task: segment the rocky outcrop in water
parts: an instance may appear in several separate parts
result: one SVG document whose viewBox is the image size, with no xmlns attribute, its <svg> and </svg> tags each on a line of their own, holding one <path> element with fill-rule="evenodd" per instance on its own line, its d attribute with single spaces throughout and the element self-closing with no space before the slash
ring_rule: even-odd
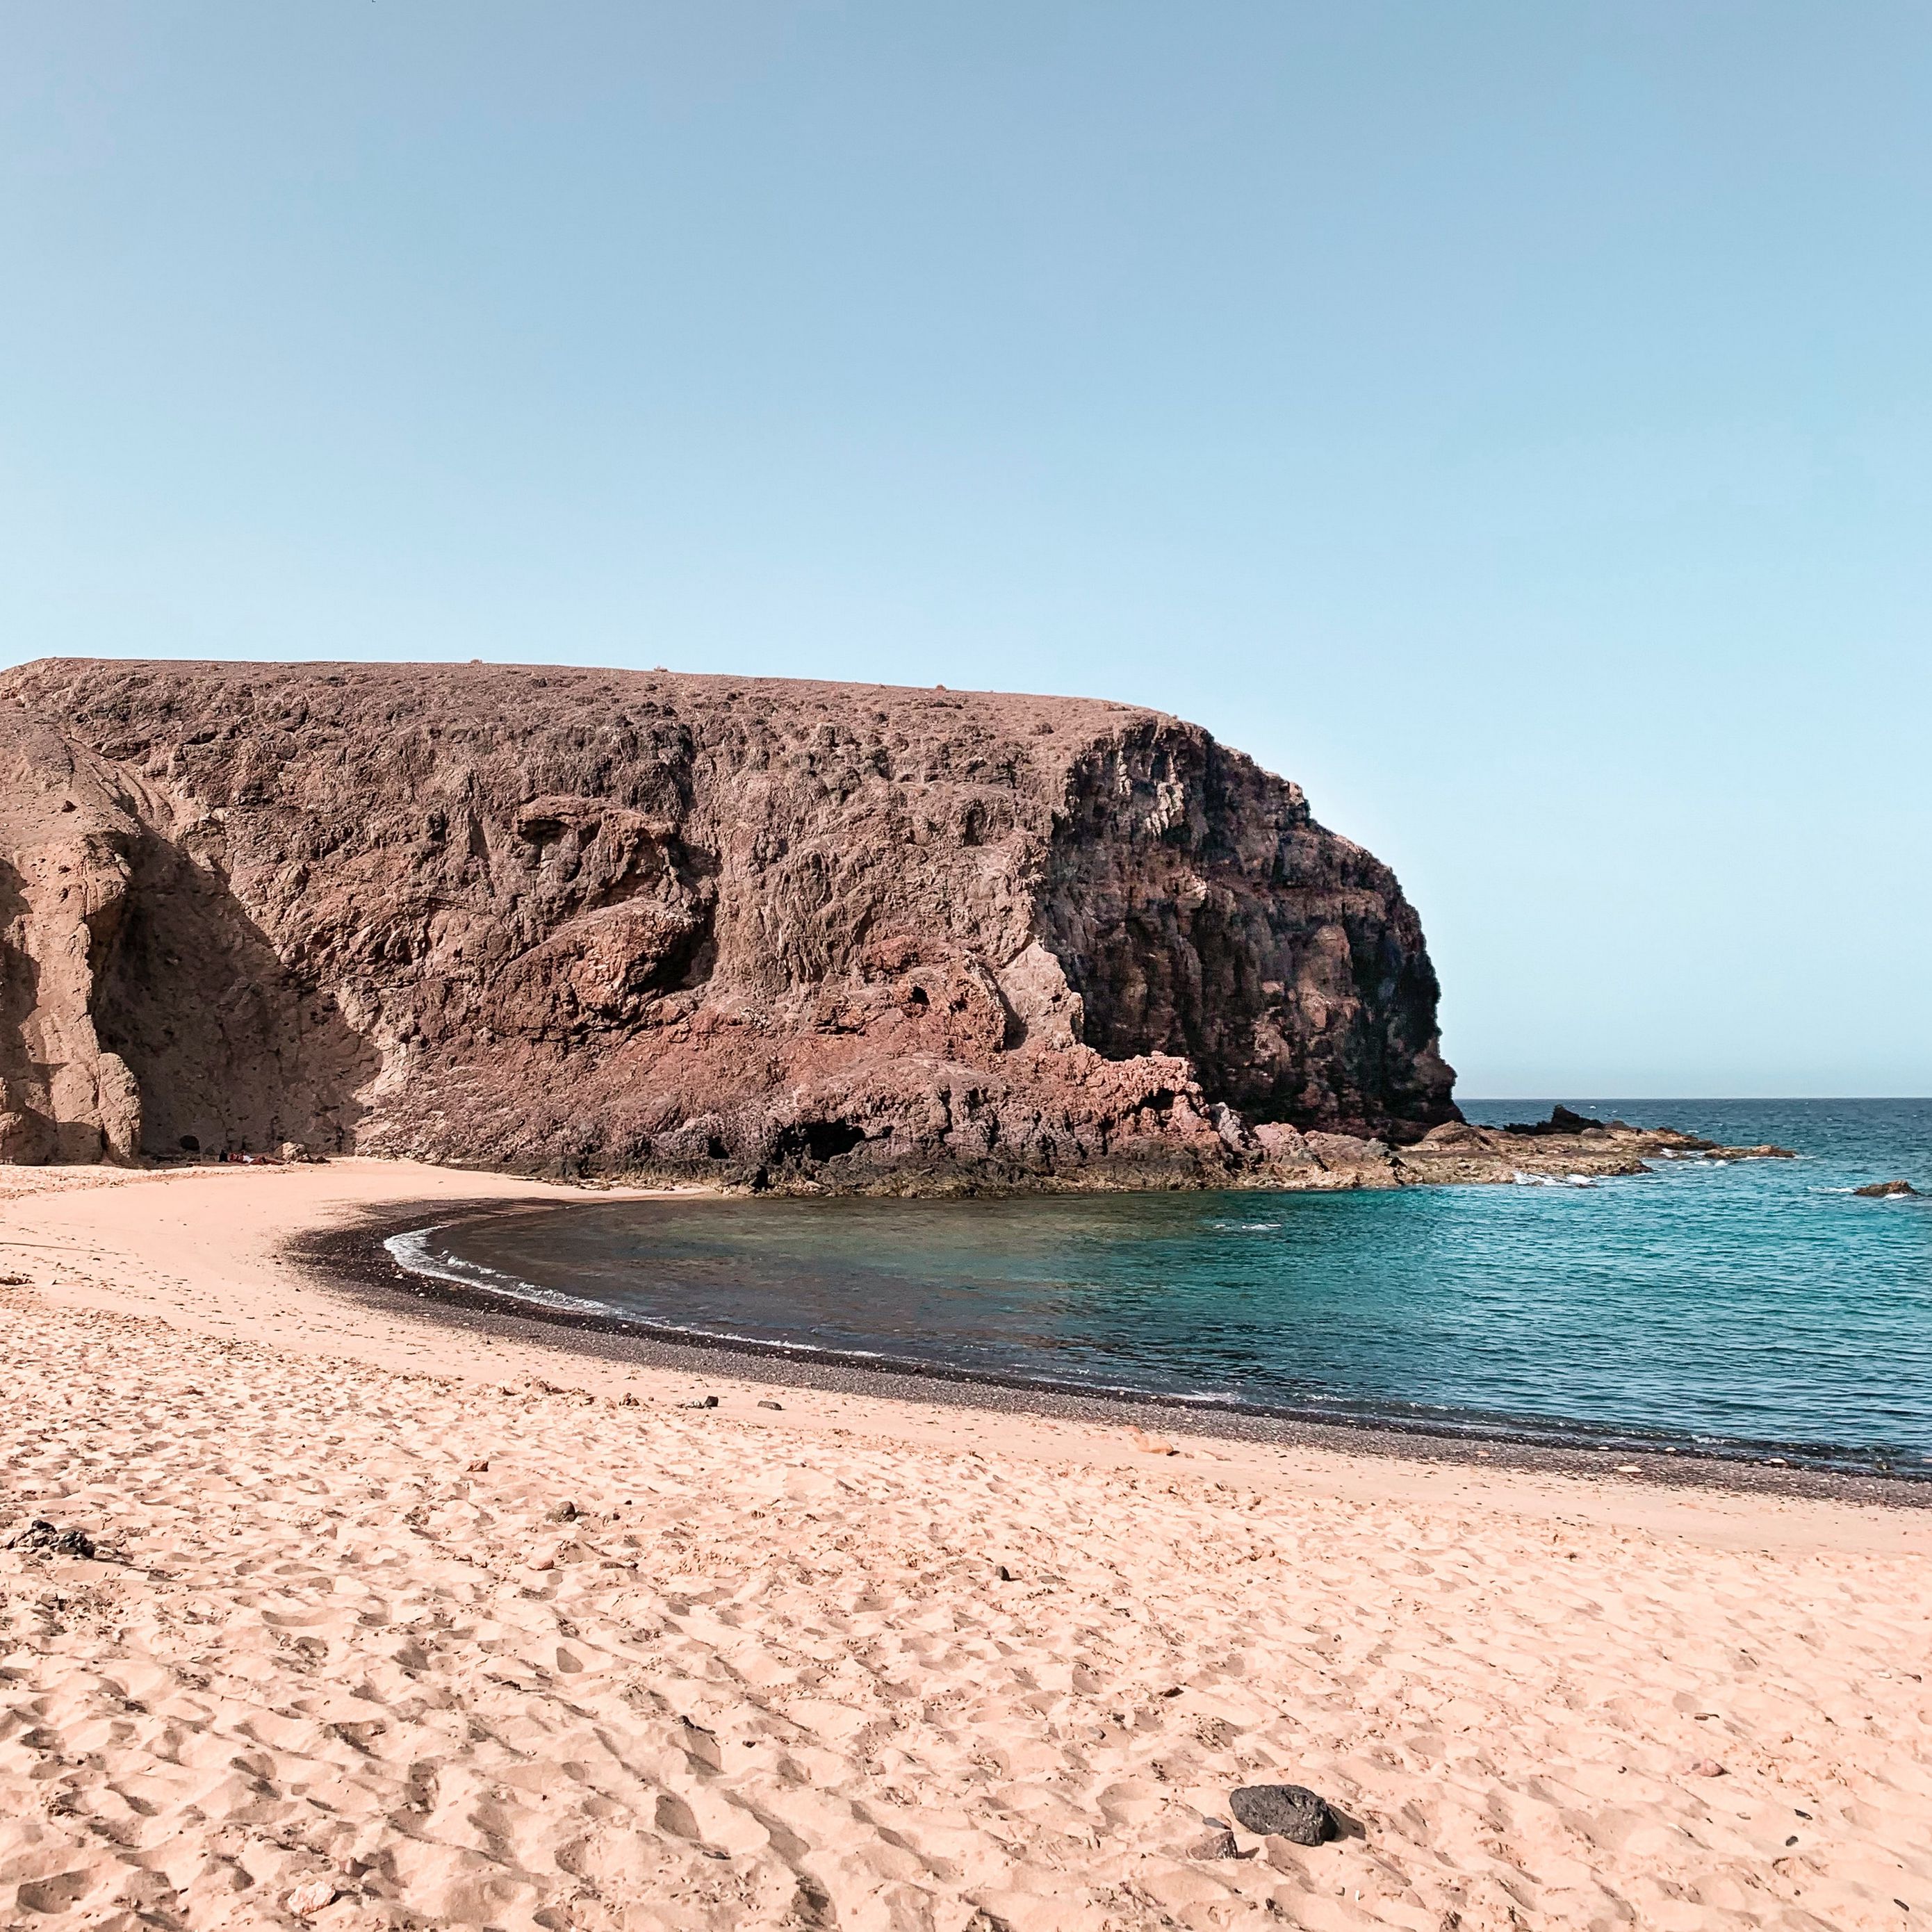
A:
<svg viewBox="0 0 1932 1932">
<path fill-rule="evenodd" d="M 775 1186 L 876 1189 L 1084 1184 L 1375 1184 L 1396 1154 L 1456 1118 L 1436 1035 L 1437 986 L 1417 918 L 1385 866 L 1315 822 L 1299 790 L 1171 716 L 1102 702 L 652 674 L 476 667 L 226 665 L 45 661 L 0 676 L 0 1160 L 171 1157 L 286 1144 L 581 1174 L 655 1173 Z"/>
<path fill-rule="evenodd" d="M 1364 1172 L 1360 1185 L 1446 1184 L 1521 1181 L 1558 1183 L 1633 1175 L 1651 1171 L 1651 1162 L 1681 1160 L 1727 1162 L 1741 1159 L 1793 1159 L 1792 1150 L 1768 1144 L 1732 1147 L 1674 1129 L 1635 1127 L 1620 1120 L 1600 1120 L 1558 1104 L 1548 1120 L 1489 1128 L 1461 1120 L 1442 1124 L 1411 1145 L 1380 1153 L 1378 1169 Z"/>
</svg>

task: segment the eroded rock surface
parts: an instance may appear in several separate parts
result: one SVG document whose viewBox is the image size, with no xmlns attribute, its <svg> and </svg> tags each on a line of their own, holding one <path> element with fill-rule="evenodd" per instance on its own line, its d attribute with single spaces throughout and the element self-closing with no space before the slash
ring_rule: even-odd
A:
<svg viewBox="0 0 1932 1932">
<path fill-rule="evenodd" d="M 653 674 L 472 666 L 239 665 L 44 661 L 0 676 L 0 1159 L 50 1160 L 302 1146 L 580 1173 L 658 1173 L 778 1186 L 876 1188 L 1115 1184 L 1383 1184 L 1400 1151 L 1456 1116 L 1436 1036 L 1437 986 L 1417 918 L 1386 866 L 1313 820 L 1300 790 L 1172 717 L 1104 702 Z"/>
</svg>

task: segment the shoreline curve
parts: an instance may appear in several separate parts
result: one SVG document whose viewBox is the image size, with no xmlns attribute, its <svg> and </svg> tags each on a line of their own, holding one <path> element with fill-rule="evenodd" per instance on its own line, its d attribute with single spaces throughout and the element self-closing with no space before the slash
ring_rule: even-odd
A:
<svg viewBox="0 0 1932 1932">
<path fill-rule="evenodd" d="M 1372 1457 L 1754 1496 L 1802 1497 L 1907 1508 L 1932 1508 L 1932 1472 L 1884 1472 L 1793 1461 L 1789 1444 L 1660 1445 L 1632 1432 L 1624 1440 L 1592 1443 L 1555 1424 L 1547 1432 L 1389 1417 L 1317 1416 L 1292 1408 L 1208 1402 L 1137 1390 L 1093 1390 L 1028 1377 L 663 1327 L 604 1312 L 588 1303 L 566 1305 L 405 1268 L 389 1245 L 401 1237 L 500 1214 L 569 1211 L 590 1200 L 394 1202 L 353 1220 L 292 1234 L 284 1249 L 290 1260 L 334 1291 L 436 1324 L 484 1329 L 595 1358 L 698 1373 L 722 1372 L 772 1386 L 1120 1426 L 1158 1420 L 1163 1428 L 1208 1438 Z M 1599 1438 L 1618 1432 L 1607 1425 L 1587 1432 Z"/>
</svg>

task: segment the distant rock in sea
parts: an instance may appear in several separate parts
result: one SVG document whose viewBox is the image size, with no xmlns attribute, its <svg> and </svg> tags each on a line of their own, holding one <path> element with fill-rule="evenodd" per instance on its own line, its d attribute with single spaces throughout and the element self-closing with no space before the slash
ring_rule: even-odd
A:
<svg viewBox="0 0 1932 1932">
<path fill-rule="evenodd" d="M 1869 1198 L 1919 1198 L 1919 1190 L 1907 1180 L 1899 1179 L 1864 1186 L 1852 1190 L 1856 1197 Z"/>
</svg>

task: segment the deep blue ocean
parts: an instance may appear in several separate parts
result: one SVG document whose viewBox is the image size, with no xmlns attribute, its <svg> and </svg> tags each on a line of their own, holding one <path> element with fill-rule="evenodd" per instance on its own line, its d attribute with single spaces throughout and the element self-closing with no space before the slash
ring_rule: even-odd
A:
<svg viewBox="0 0 1932 1932">
<path fill-rule="evenodd" d="M 1659 1162 L 1654 1174 L 1588 1184 L 1421 1188 L 1385 1192 L 1109 1194 L 968 1202 L 742 1199 L 593 1204 L 453 1226 L 392 1244 L 406 1264 L 501 1293 L 613 1314 L 657 1332 L 749 1340 L 825 1354 L 1081 1390 L 1127 1392 L 1267 1412 L 1551 1441 L 1712 1450 L 1932 1478 L 1932 1200 L 1858 1200 L 1852 1187 L 1904 1178 L 1932 1196 L 1932 1101 L 1566 1101 L 1582 1112 L 1687 1130 L 1730 1144 L 1772 1142 L 1798 1150 L 1796 1161 Z M 1469 1118 L 1486 1124 L 1546 1116 L 1550 1102 L 1462 1102 Z"/>
</svg>

